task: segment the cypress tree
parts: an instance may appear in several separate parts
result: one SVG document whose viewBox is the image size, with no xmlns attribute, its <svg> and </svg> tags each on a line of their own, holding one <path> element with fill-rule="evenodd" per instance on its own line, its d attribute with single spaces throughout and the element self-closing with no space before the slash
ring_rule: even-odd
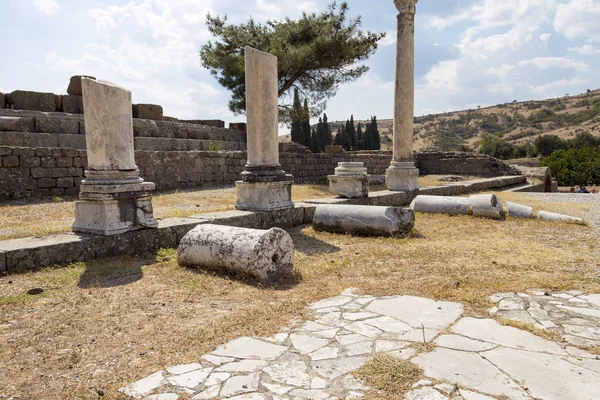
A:
<svg viewBox="0 0 600 400">
<path fill-rule="evenodd" d="M 303 140 L 302 144 L 312 150 L 312 139 L 311 135 L 310 116 L 307 99 L 305 97 L 304 102 L 303 115 L 302 126 Z"/>
<path fill-rule="evenodd" d="M 294 91 L 294 97 L 293 104 L 291 112 L 291 140 L 296 143 L 300 144 L 304 144 L 304 136 L 302 130 L 302 126 L 303 112 L 297 87 Z"/>
<path fill-rule="evenodd" d="M 320 116 L 317 126 L 316 136 L 317 142 L 317 152 L 321 152 L 324 150 L 325 136 L 325 127 L 322 119 Z"/>
<path fill-rule="evenodd" d="M 315 129 L 311 129 L 310 148 L 309 146 L 310 150 L 314 153 L 317 153 L 318 151 L 317 146 L 317 142 L 316 133 Z"/>
<path fill-rule="evenodd" d="M 372 127 L 373 143 L 373 150 L 379 150 L 381 149 L 381 145 L 380 134 L 378 130 L 377 121 L 376 117 L 374 116 L 373 115 L 371 123 Z"/>
<path fill-rule="evenodd" d="M 363 134 L 362 129 L 362 125 L 359 121 L 357 129 L 357 137 L 358 149 L 361 150 L 365 150 L 366 148 L 365 137 Z"/>
<path fill-rule="evenodd" d="M 323 121 L 325 125 L 325 146 L 329 146 L 333 144 L 333 139 L 330 125 L 329 125 L 327 116 L 328 115 L 324 114 Z"/>
<path fill-rule="evenodd" d="M 334 144 L 337 145 L 342 145 L 343 141 L 341 128 L 338 127 L 337 133 L 334 139 Z"/>
<path fill-rule="evenodd" d="M 351 148 L 353 150 L 358 150 L 358 144 L 357 135 L 354 123 L 353 115 L 352 114 L 349 123 L 349 128 L 348 133 L 350 138 Z"/>
</svg>

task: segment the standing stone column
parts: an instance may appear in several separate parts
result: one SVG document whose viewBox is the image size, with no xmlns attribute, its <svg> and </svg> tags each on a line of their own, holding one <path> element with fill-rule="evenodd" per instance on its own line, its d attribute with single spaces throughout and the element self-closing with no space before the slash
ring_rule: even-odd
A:
<svg viewBox="0 0 600 400">
<path fill-rule="evenodd" d="M 132 121 L 132 100 L 130 91 L 108 82 L 82 78 L 81 82 L 82 86 L 88 167 L 85 172 L 85 178 L 81 183 L 79 201 L 75 204 L 76 218 L 72 231 L 106 235 L 112 235 L 143 227 L 155 227 L 159 224 L 154 218 L 150 192 L 155 188 L 154 183 L 144 181 L 139 175 L 139 171 L 135 163 Z"/>
<path fill-rule="evenodd" d="M 393 0 L 399 12 L 397 33 L 395 93 L 393 137 L 393 158 L 390 166 L 386 173 L 386 183 L 389 189 L 395 191 L 418 191 L 418 170 L 415 166 L 412 152 L 413 144 L 414 98 L 414 22 L 417 0 Z"/>
<path fill-rule="evenodd" d="M 292 176 L 285 173 L 279 163 L 278 136 L 278 72 L 276 56 L 245 46 L 245 75 L 246 97 L 247 131 L 247 163 L 242 174 L 242 181 L 236 182 L 237 192 L 237 199 L 236 208 L 240 210 L 261 211 L 267 211 L 294 207 L 291 197 Z"/>
</svg>

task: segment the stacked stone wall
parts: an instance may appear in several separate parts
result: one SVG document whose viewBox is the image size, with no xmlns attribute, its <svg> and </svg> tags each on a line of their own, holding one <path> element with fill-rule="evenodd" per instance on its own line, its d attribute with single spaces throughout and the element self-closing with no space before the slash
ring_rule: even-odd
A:
<svg viewBox="0 0 600 400">
<path fill-rule="evenodd" d="M 493 177 L 507 175 L 519 175 L 520 173 L 511 166 L 496 158 L 481 154 L 461 152 L 422 152 L 414 154 L 415 160 L 415 164 L 419 170 L 421 175 L 459 175 L 485 177 Z"/>
</svg>

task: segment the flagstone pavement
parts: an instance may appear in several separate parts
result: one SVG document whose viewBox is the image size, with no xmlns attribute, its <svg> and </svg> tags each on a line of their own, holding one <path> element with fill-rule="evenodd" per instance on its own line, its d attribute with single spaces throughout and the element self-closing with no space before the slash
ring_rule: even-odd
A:
<svg viewBox="0 0 600 400">
<path fill-rule="evenodd" d="M 362 397 L 369 388 L 352 376 L 352 372 L 367 363 L 374 352 L 387 353 L 411 361 L 423 369 L 424 377 L 405 395 L 405 400 L 481 400 L 500 399 L 591 400 L 600 398 L 600 358 L 565 342 L 559 343 L 550 341 L 513 327 L 501 325 L 493 319 L 464 317 L 462 304 L 409 296 L 376 297 L 356 295 L 350 288 L 338 296 L 317 302 L 310 307 L 315 314 L 315 320 L 296 323 L 270 338 L 240 337 L 220 346 L 194 363 L 170 366 L 119 390 L 134 398 L 152 400 L 178 400 L 184 395 L 193 399 L 278 400 L 327 399 L 354 399 Z M 597 296 L 577 292 L 577 297 L 586 303 L 571 301 L 573 307 L 585 308 L 588 312 L 577 315 L 588 324 L 579 323 L 593 332 L 600 332 L 598 317 L 600 306 Z M 528 311 L 527 296 L 562 299 L 567 302 L 574 294 L 565 294 L 537 292 L 530 294 L 499 294 L 491 300 L 500 302 L 497 312 L 503 309 L 507 299 L 513 299 L 515 309 Z M 433 351 L 417 353 L 412 344 L 425 341 L 435 344 Z M 542 318 L 527 322 L 550 325 L 554 313 L 549 312 Z M 571 335 L 563 314 L 558 313 L 557 322 Z M 545 303 L 538 299 L 542 310 Z M 527 304 L 518 309 L 517 304 Z"/>
</svg>

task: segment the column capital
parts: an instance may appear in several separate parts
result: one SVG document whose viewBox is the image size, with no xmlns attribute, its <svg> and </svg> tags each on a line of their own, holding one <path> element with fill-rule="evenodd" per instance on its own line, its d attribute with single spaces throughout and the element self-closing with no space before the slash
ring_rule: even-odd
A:
<svg viewBox="0 0 600 400">
<path fill-rule="evenodd" d="M 416 4 L 419 0 L 394 0 L 394 2 L 400 14 L 412 14 L 412 15 L 416 14 Z"/>
</svg>

